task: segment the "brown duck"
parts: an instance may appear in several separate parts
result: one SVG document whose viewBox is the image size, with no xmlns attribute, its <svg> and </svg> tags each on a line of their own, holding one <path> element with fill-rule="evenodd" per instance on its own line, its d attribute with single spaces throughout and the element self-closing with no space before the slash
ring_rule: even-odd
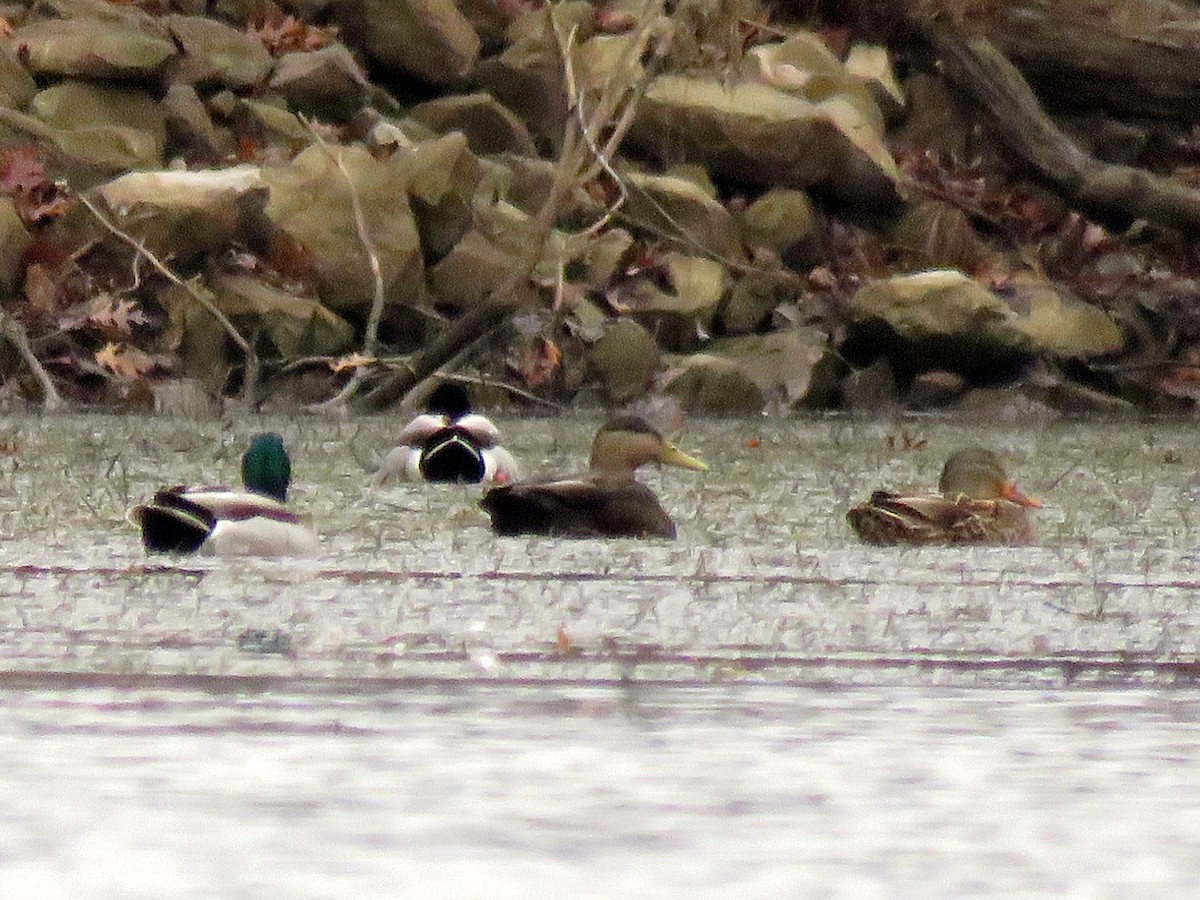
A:
<svg viewBox="0 0 1200 900">
<path fill-rule="evenodd" d="M 534 534 L 567 537 L 676 537 L 675 524 L 652 491 L 633 477 L 639 466 L 652 462 L 704 472 L 706 464 L 676 448 L 639 417 L 622 416 L 609 421 L 598 432 L 593 443 L 589 471 L 580 475 L 529 480 L 490 489 L 479 503 L 489 513 L 493 530 L 500 535 Z"/>
<path fill-rule="evenodd" d="M 956 451 L 946 462 L 939 481 L 940 495 L 905 495 L 878 490 L 866 501 L 852 508 L 847 514 L 848 522 L 862 541 L 875 545 L 981 543 L 1004 544 L 1028 544 L 1036 541 L 1036 533 L 1027 509 L 1042 506 L 1039 500 L 1025 496 L 1008 477 L 999 458 L 993 452 L 980 448 Z"/>
</svg>

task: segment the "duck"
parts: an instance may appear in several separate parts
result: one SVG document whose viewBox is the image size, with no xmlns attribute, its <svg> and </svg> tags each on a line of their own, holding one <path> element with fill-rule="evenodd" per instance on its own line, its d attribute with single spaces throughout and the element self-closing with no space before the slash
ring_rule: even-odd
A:
<svg viewBox="0 0 1200 900">
<path fill-rule="evenodd" d="M 375 476 L 376 486 L 397 480 L 449 483 L 510 483 L 520 478 L 520 469 L 513 455 L 500 442 L 500 431 L 489 418 L 473 411 L 466 389 L 456 382 L 442 382 L 430 395 L 425 412 L 412 419 L 400 432 L 396 446 L 384 458 Z"/>
<path fill-rule="evenodd" d="M 966 543 L 1022 545 L 1036 542 L 1036 532 L 1029 510 L 1043 506 L 1040 500 L 1024 495 L 1008 476 L 1000 459 L 994 452 L 980 447 L 971 447 L 954 452 L 946 461 L 939 480 L 939 494 L 908 495 L 879 490 L 846 513 L 849 524 L 863 542 L 878 545 L 916 544 L 957 544 Z"/>
<path fill-rule="evenodd" d="M 703 472 L 709 468 L 703 461 L 678 449 L 641 418 L 621 415 L 603 424 L 592 444 L 589 472 L 567 477 L 550 477 L 492 487 L 479 502 L 490 517 L 492 530 L 500 535 L 544 535 L 575 538 L 607 537 L 676 538 L 676 525 L 652 491 L 633 477 L 638 468 L 650 462 Z"/>
<path fill-rule="evenodd" d="M 142 540 L 147 553 L 200 554 L 224 556 L 313 556 L 320 549 L 317 536 L 301 517 L 285 505 L 291 480 L 291 462 L 281 436 L 275 433 L 261 433 L 254 436 L 242 458 L 241 467 L 244 490 L 216 487 L 173 486 L 158 489 L 150 502 L 131 507 L 126 518 L 141 530 Z"/>
</svg>

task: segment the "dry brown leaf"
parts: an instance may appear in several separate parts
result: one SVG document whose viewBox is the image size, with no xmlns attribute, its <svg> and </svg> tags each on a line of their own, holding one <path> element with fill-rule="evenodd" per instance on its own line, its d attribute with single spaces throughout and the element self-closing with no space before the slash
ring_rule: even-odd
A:
<svg viewBox="0 0 1200 900">
<path fill-rule="evenodd" d="M 95 353 L 95 360 L 100 366 L 121 377 L 135 379 L 153 370 L 157 364 L 157 359 L 136 348 L 110 341 L 105 347 Z"/>
<path fill-rule="evenodd" d="M 329 360 L 329 366 L 334 373 L 340 373 L 375 364 L 378 362 L 377 357 L 364 355 L 357 353 L 352 354 Z"/>
<path fill-rule="evenodd" d="M 149 318 L 136 301 L 127 299 L 114 299 L 104 295 L 96 298 L 90 303 L 83 321 L 83 325 L 105 331 L 116 332 L 125 335 L 130 334 L 135 326 L 149 324 Z"/>
<path fill-rule="evenodd" d="M 336 40 L 338 31 L 336 27 L 311 25 L 291 15 L 280 15 L 276 13 L 250 25 L 246 31 L 261 41 L 271 54 L 276 56 L 291 52 L 317 50 L 329 45 Z"/>
<path fill-rule="evenodd" d="M 538 387 L 550 381 L 562 366 L 562 352 L 554 342 L 544 337 L 537 337 L 526 349 L 522 356 L 520 372 L 526 384 L 531 387 Z"/>
<path fill-rule="evenodd" d="M 51 273 L 49 267 L 35 263 L 26 267 L 24 286 L 24 292 L 27 303 L 30 308 L 40 313 L 48 314 L 53 313 L 58 306 L 59 282 Z"/>
</svg>

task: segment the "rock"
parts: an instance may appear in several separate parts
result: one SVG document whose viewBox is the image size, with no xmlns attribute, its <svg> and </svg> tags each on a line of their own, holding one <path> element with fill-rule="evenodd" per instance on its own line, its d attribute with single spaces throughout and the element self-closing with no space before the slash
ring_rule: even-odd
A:
<svg viewBox="0 0 1200 900">
<path fill-rule="evenodd" d="M 615 404 L 626 403 L 645 393 L 661 366 L 661 356 L 656 341 L 642 326 L 629 319 L 617 319 L 610 322 L 601 337 L 590 346 L 586 355 L 588 370 L 600 384 L 608 401 Z"/>
<path fill-rule="evenodd" d="M 1013 277 L 1004 292 L 1017 313 L 1016 326 L 1029 336 L 1037 352 L 1060 359 L 1088 360 L 1116 353 L 1125 348 L 1124 334 L 1110 316 L 1101 309 L 1081 301 L 1032 273 L 1021 273 Z"/>
<path fill-rule="evenodd" d="M 628 137 L 633 145 L 658 158 L 684 158 L 705 164 L 716 174 L 753 184 L 799 188 L 821 186 L 840 200 L 869 209 L 891 210 L 899 204 L 896 166 L 873 125 L 845 99 L 836 95 L 816 103 L 766 84 L 742 83 L 728 86 L 716 78 L 662 74 L 650 83 L 642 100 Z"/>
<path fill-rule="evenodd" d="M 760 412 L 766 402 L 774 402 L 788 409 L 803 404 L 814 406 L 825 405 L 836 383 L 826 378 L 828 371 L 824 364 L 829 357 L 828 336 L 815 329 L 797 328 L 764 335 L 712 341 L 707 352 L 683 358 L 665 379 L 664 390 L 679 399 L 688 411 L 727 414 L 747 414 Z"/>
<path fill-rule="evenodd" d="M 586 269 L 584 280 L 592 290 L 602 290 L 619 274 L 622 264 L 634 243 L 632 235 L 623 228 L 611 227 L 601 232 L 585 244 L 582 261 Z"/>
<path fill-rule="evenodd" d="M 912 275 L 897 276 L 867 284 L 856 293 L 849 304 L 854 323 L 845 348 L 852 356 L 886 353 L 899 368 L 910 373 L 941 367 L 966 374 L 991 376 L 1025 358 L 1040 354 L 1067 359 L 1090 359 L 1116 352 L 1124 346 L 1123 334 L 1106 313 L 1059 292 L 1048 282 L 1033 276 L 1016 276 L 1001 294 L 990 290 L 958 271 L 936 270 Z"/>
<path fill-rule="evenodd" d="M 705 353 L 686 358 L 681 367 L 670 374 L 663 390 L 678 400 L 688 413 L 697 414 L 737 416 L 753 415 L 762 411 L 765 399 L 755 382 L 732 360 Z"/>
<path fill-rule="evenodd" d="M 186 150 L 188 163 L 202 162 L 213 163 L 233 150 L 234 141 L 227 131 L 217 129 L 192 85 L 175 83 L 169 87 L 161 103 L 168 141 Z"/>
<path fill-rule="evenodd" d="M 121 21 L 84 17 L 78 18 L 42 20 L 17 29 L 12 39 L 15 45 L 25 47 L 27 69 L 37 76 L 82 76 L 90 78 L 141 79 L 154 77 L 166 62 L 178 53 L 175 44 L 164 36 L 151 34 L 136 25 Z"/>
<path fill-rule="evenodd" d="M 505 153 L 498 161 L 503 167 L 503 174 L 495 177 L 496 188 L 508 201 L 530 215 L 536 214 L 547 198 L 555 177 L 556 164 L 548 160 Z M 563 211 L 557 220 L 565 226 L 583 228 L 593 224 L 603 213 L 603 205 L 579 187 L 564 203 Z"/>
<path fill-rule="evenodd" d="M 1029 337 L 1012 326 L 1013 312 L 1003 299 L 963 273 L 952 270 L 935 270 L 909 275 L 900 275 L 867 283 L 851 298 L 850 309 L 856 322 L 883 321 L 902 339 L 914 342 L 946 337 L 975 338 L 997 346 L 998 352 L 1005 355 L 1028 353 L 1031 349 Z"/>
<path fill-rule="evenodd" d="M 335 44 L 313 51 L 288 53 L 279 58 L 269 84 L 286 99 L 289 109 L 334 121 L 346 121 L 360 109 L 367 98 L 370 85 L 365 75 L 346 47 L 340 44 Z"/>
<path fill-rule="evenodd" d="M 249 276 L 219 273 L 210 280 L 218 307 L 230 318 L 244 335 L 260 329 L 282 359 L 293 359 L 300 356 L 317 356 L 336 355 L 349 349 L 354 338 L 354 327 L 312 298 L 297 296 Z"/>
<path fill-rule="evenodd" d="M 153 397 L 154 411 L 158 415 L 198 421 L 214 419 L 220 415 L 221 407 L 216 398 L 201 381 L 189 378 L 172 378 L 166 380 L 150 382 L 150 387 Z"/>
<path fill-rule="evenodd" d="M 15 293 L 19 286 L 23 271 L 23 254 L 33 240 L 26 230 L 12 200 L 7 197 L 0 197 L 0 297 L 10 297 Z"/>
<path fill-rule="evenodd" d="M 805 192 L 788 188 L 772 188 L 761 195 L 744 210 L 741 217 L 742 228 L 746 243 L 770 247 L 790 265 L 802 268 L 811 254 L 810 250 L 816 225 L 816 217 L 810 200 Z"/>
<path fill-rule="evenodd" d="M 183 52 L 173 59 L 171 69 L 171 82 L 178 83 L 223 86 L 236 89 L 258 87 L 272 71 L 273 63 L 270 54 L 258 38 L 221 22 L 199 16 L 169 15 L 162 20 Z"/>
<path fill-rule="evenodd" d="M 509 25 L 509 44 L 502 52 L 480 62 L 473 74 L 474 82 L 523 120 L 534 137 L 556 146 L 560 140 L 568 110 L 562 75 L 562 66 L 558 46 L 542 9 L 526 11 Z M 554 12 L 564 34 L 574 30 L 581 40 L 590 34 L 594 11 L 591 5 L 581 0 L 563 0 L 555 4 Z"/>
<path fill-rule="evenodd" d="M 470 24 L 481 42 L 481 52 L 485 57 L 502 51 L 506 43 L 506 31 L 513 15 L 503 5 L 492 0 L 456 0 L 456 6 Z"/>
<path fill-rule="evenodd" d="M 967 379 L 960 374 L 947 371 L 935 370 L 918 374 L 913 380 L 904 398 L 904 406 L 913 409 L 932 409 L 946 406 L 962 395 L 967 387 Z"/>
<path fill-rule="evenodd" d="M 726 273 L 723 265 L 712 260 L 672 251 L 662 254 L 661 263 L 666 268 L 671 291 L 662 290 L 649 278 L 639 279 L 622 292 L 621 299 L 630 309 L 629 315 L 652 331 L 664 349 L 674 352 L 685 352 L 694 348 L 711 333 L 714 319 L 725 288 Z"/>
<path fill-rule="evenodd" d="M 843 409 L 851 412 L 879 414 L 893 411 L 898 405 L 899 400 L 895 375 L 887 359 L 881 357 L 868 367 L 852 371 L 843 378 L 841 388 Z"/>
<path fill-rule="evenodd" d="M 156 168 L 161 164 L 165 132 L 162 114 L 147 96 L 139 91 L 68 81 L 46 90 L 34 98 L 33 109 L 48 119 L 0 108 L 0 144 L 36 144 L 53 177 L 66 179 L 76 191 L 83 189 L 118 172 L 141 168 Z M 123 121 L 146 123 L 147 128 L 118 124 Z M 64 122 L 68 127 L 58 127 L 51 122 Z"/>
<path fill-rule="evenodd" d="M 189 291 L 180 286 L 169 284 L 156 293 L 157 302 L 168 312 L 168 326 L 158 341 L 162 347 L 175 353 L 179 374 L 200 382 L 205 390 L 215 396 L 222 396 L 235 360 L 242 361 L 219 322 Z M 216 298 L 205 288 L 192 286 L 207 296 L 212 303 Z"/>
<path fill-rule="evenodd" d="M 482 164 L 469 148 L 466 137 L 460 133 L 453 133 L 444 137 L 421 142 L 410 149 L 402 151 L 392 160 L 405 180 L 426 260 L 442 259 L 464 235 L 472 222 L 472 201 L 484 175 Z"/>
<path fill-rule="evenodd" d="M 478 59 L 480 48 L 479 38 L 468 21 L 458 10 L 452 0 L 362 0 L 362 20 L 364 28 L 362 44 L 373 59 L 385 67 L 407 73 L 433 84 L 447 84 L 460 78 L 470 71 Z"/>
<path fill-rule="evenodd" d="M 427 126 L 440 135 L 456 130 L 465 135 L 471 150 L 478 155 L 490 155 L 510 152 L 521 155 L 536 156 L 537 150 L 527 128 L 519 118 L 486 93 L 473 93 L 465 95 L 448 95 L 417 105 L 409 111 L 410 118 Z"/>
<path fill-rule="evenodd" d="M 37 91 L 36 82 L 17 58 L 15 45 L 11 42 L 0 42 L 0 107 L 16 110 L 23 109 L 30 101 Z"/>
<path fill-rule="evenodd" d="M 886 47 L 875 45 L 853 44 L 844 63 L 847 74 L 865 86 L 888 122 L 898 121 L 905 111 L 905 97 L 892 65 L 890 53 Z"/>
<path fill-rule="evenodd" d="M 282 98 L 254 100 L 233 97 L 226 114 L 235 133 L 256 137 L 266 147 L 281 145 L 289 150 L 295 151 L 312 144 L 314 139 L 310 130 L 298 117 L 289 110 Z"/>
<path fill-rule="evenodd" d="M 219 170 L 131 172 L 96 188 L 95 193 L 112 211 L 118 226 L 141 242 L 161 259 L 171 260 L 173 266 L 182 266 L 214 250 L 220 249 L 241 236 L 245 210 L 261 204 L 265 184 L 258 167 L 245 165 Z"/>
<path fill-rule="evenodd" d="M 750 77 L 763 83 L 796 94 L 816 103 L 837 96 L 850 103 L 880 137 L 885 129 L 885 118 L 864 78 L 854 75 L 829 49 L 817 34 L 806 30 L 792 34 L 785 41 L 756 46 L 745 55 L 743 68 Z"/>
<path fill-rule="evenodd" d="M 429 285 L 438 305 L 466 309 L 485 301 L 521 260 L 530 247 L 530 221 L 528 216 L 509 204 L 499 203 L 491 207 L 476 209 L 477 223 L 447 255 L 429 270 Z M 533 281 L 554 277 L 557 270 L 554 263 L 546 264 L 542 261 L 535 269 Z M 556 248 L 561 247 L 561 236 L 552 234 L 547 244 L 547 250 L 552 258 Z M 527 299 L 532 300 L 532 286 L 526 283 L 516 288 L 527 293 Z"/>
<path fill-rule="evenodd" d="M 755 259 L 759 266 L 734 282 L 724 298 L 719 311 L 720 330 L 727 335 L 743 335 L 755 333 L 765 328 L 769 323 L 773 313 L 781 304 L 798 302 L 803 292 L 803 284 L 795 274 L 778 267 L 766 268 L 765 260 Z"/>
<path fill-rule="evenodd" d="M 682 236 L 716 257 L 742 262 L 745 257 L 736 221 L 724 206 L 694 182 L 682 177 L 631 173 L 625 174 L 625 181 L 630 189 L 622 211 L 625 217 L 642 226 L 667 235 Z"/>
<path fill-rule="evenodd" d="M 1061 418 L 1061 414 L 1046 404 L 1023 395 L 1018 389 L 1011 387 L 999 388 L 975 388 L 967 391 L 953 406 L 954 410 L 970 420 L 992 423 L 1011 423 L 1026 424 L 1035 422 L 1048 423 Z"/>
<path fill-rule="evenodd" d="M 513 250 L 496 242 L 488 233 L 478 228 L 473 228 L 464 234 L 461 240 L 438 262 L 428 270 L 428 280 L 435 306 L 463 311 L 478 305 L 484 301 L 512 268 L 514 261 Z"/>
<path fill-rule="evenodd" d="M 110 207 L 124 214 L 133 207 L 141 205 L 195 209 L 203 209 L 218 205 L 230 196 L 236 196 L 263 189 L 266 183 L 258 166 L 240 165 L 223 169 L 192 171 L 167 170 L 151 172 L 131 172 L 97 188 L 96 191 Z"/>
<path fill-rule="evenodd" d="M 160 165 L 165 141 L 165 116 L 160 103 L 140 89 L 92 84 L 77 80 L 68 80 L 38 93 L 31 102 L 31 112 L 45 123 L 64 132 L 87 133 L 122 131 L 130 133 L 130 146 L 145 147 L 142 167 Z"/>
<path fill-rule="evenodd" d="M 270 221 L 312 254 L 313 265 L 320 281 L 322 300 L 335 311 L 364 313 L 372 306 L 376 283 L 356 218 L 351 184 L 361 210 L 362 224 L 373 245 L 380 269 L 385 297 L 405 295 L 412 284 L 423 282 L 423 261 L 415 222 L 407 201 L 405 173 L 393 160 L 376 160 L 361 146 L 337 147 L 317 144 L 301 152 L 289 165 L 262 171 L 271 193 L 265 212 Z"/>
<path fill-rule="evenodd" d="M 1067 377 L 1055 367 L 1042 362 L 1028 375 L 1021 386 L 1022 392 L 1032 400 L 1046 405 L 1066 415 L 1075 416 L 1098 415 L 1111 418 L 1126 418 L 1136 414 L 1136 407 L 1129 401 L 1081 384 Z"/>
</svg>

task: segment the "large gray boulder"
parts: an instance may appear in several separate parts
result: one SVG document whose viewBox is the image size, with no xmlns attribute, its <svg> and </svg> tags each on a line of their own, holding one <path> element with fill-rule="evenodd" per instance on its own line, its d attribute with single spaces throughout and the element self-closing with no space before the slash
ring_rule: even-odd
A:
<svg viewBox="0 0 1200 900">
<path fill-rule="evenodd" d="M 876 128 L 853 104 L 837 94 L 817 103 L 767 84 L 748 82 L 728 84 L 715 77 L 663 75 L 653 79 L 640 103 L 628 139 L 644 152 L 665 159 L 683 158 L 706 165 L 713 173 L 753 184 L 799 188 L 820 186 L 841 199 L 870 208 L 891 209 L 899 203 L 896 182 L 898 171 Z"/>
<path fill-rule="evenodd" d="M 107 78 L 144 79 L 156 75 L 167 61 L 178 53 L 176 45 L 164 35 L 153 34 L 135 24 L 121 21 L 82 17 L 67 19 L 51 19 L 35 22 L 16 30 L 13 39 L 14 43 L 25 48 L 28 70 L 39 76 L 81 76 L 93 78 Z"/>
<path fill-rule="evenodd" d="M 219 85 L 231 88 L 249 88 L 261 84 L 271 72 L 273 64 L 271 57 L 261 41 L 252 35 L 221 22 L 198 16 L 171 15 L 164 18 L 163 22 L 184 52 L 173 62 L 172 80 L 188 84 Z"/>
<path fill-rule="evenodd" d="M 433 84 L 446 84 L 456 81 L 468 73 L 478 60 L 480 49 L 479 37 L 452 0 L 364 0 L 361 4 L 361 20 L 364 26 L 361 42 L 372 58 L 385 67 L 407 73 Z"/>
<path fill-rule="evenodd" d="M 374 246 L 387 296 L 408 295 L 411 281 L 423 282 L 424 270 L 418 233 L 407 198 L 407 178 L 394 160 L 377 160 L 362 146 L 315 145 L 302 152 L 286 166 L 263 170 L 263 178 L 271 193 L 265 212 L 270 220 L 310 253 L 320 283 L 322 301 L 338 312 L 366 312 L 375 295 L 375 280 L 354 207 L 356 197 L 362 217 L 362 225 Z"/>
<path fill-rule="evenodd" d="M 1119 351 L 1124 345 L 1123 333 L 1105 312 L 1058 291 L 1052 284 L 1033 276 L 1018 276 L 1001 290 L 992 290 L 957 270 L 937 270 L 882 279 L 863 286 L 849 302 L 854 324 L 847 343 L 858 353 L 872 349 L 890 356 L 899 368 L 910 373 L 940 368 L 972 374 L 994 373 L 1006 365 L 1037 355 L 1068 359 L 1092 359 Z"/>
</svg>

